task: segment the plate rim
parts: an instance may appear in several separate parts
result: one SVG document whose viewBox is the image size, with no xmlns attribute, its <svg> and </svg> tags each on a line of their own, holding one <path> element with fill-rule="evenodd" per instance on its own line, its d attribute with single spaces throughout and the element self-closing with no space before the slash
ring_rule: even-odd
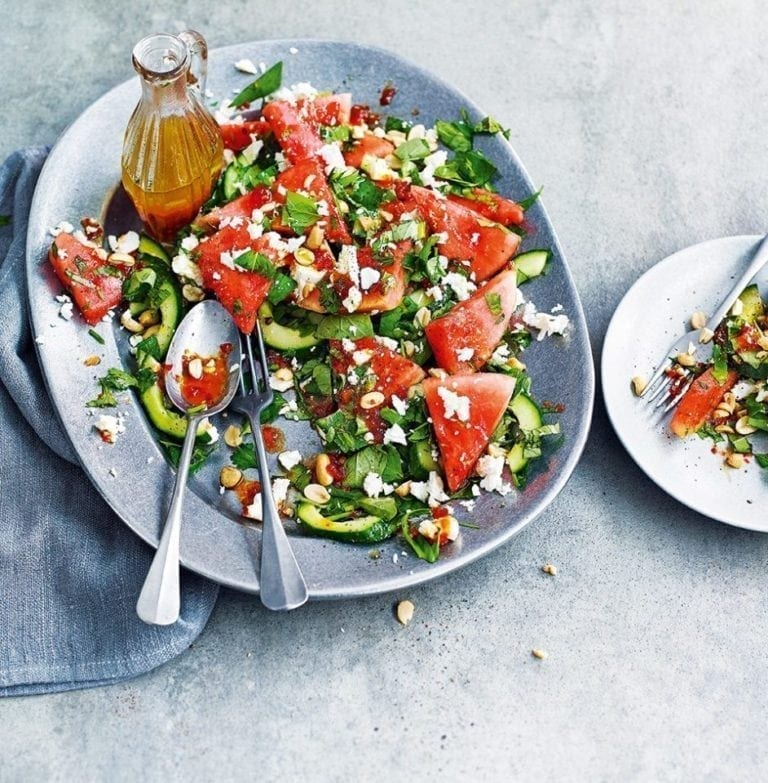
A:
<svg viewBox="0 0 768 783">
<path fill-rule="evenodd" d="M 594 412 L 596 377 L 595 364 L 582 302 L 555 229 L 541 201 L 539 207 L 552 237 L 552 244 L 562 261 L 563 274 L 573 293 L 575 312 L 570 313 L 572 322 L 579 325 L 584 344 L 585 356 L 583 400 L 584 407 L 577 431 L 566 433 L 570 443 L 569 453 L 538 502 L 518 521 L 504 528 L 494 537 L 470 550 L 460 552 L 455 558 L 439 560 L 427 569 L 411 573 L 401 572 L 387 576 L 376 576 L 364 584 L 340 585 L 333 589 L 310 589 L 310 600 L 342 599 L 368 595 L 383 594 L 429 582 L 472 563 L 505 544 L 541 515 L 558 496 L 572 476 L 586 445 Z M 439 85 L 463 101 L 469 110 L 483 115 L 482 109 L 462 91 L 435 73 L 388 49 L 356 42 L 314 38 L 273 38 L 238 42 L 210 49 L 209 57 L 226 57 L 228 52 L 246 47 L 256 48 L 260 45 L 292 47 L 321 46 L 339 47 L 365 54 L 373 52 Z M 69 133 L 93 109 L 136 80 L 132 77 L 112 87 L 91 103 L 67 125 L 53 146 L 41 171 L 31 205 L 30 217 L 37 212 L 42 196 L 40 185 L 49 176 L 48 169 L 54 166 L 56 149 L 64 145 Z M 72 446 L 86 475 L 111 509 L 132 531 L 154 549 L 158 541 L 114 506 L 107 491 L 107 484 L 83 459 L 79 449 Z M 260 588 L 206 567 L 198 558 L 184 557 L 182 565 L 220 584 L 257 595 Z M 34 272 L 38 271 L 40 260 L 32 251 L 31 236 L 35 227 L 30 218 L 27 240 L 26 274 L 28 288 L 41 282 L 34 279 Z M 504 138 L 503 144 L 521 178 L 521 183 L 534 192 L 531 179 L 512 145 Z M 35 342 L 35 348 L 47 391 L 51 400 L 55 399 L 41 354 L 41 346 Z M 27 311 L 34 336 L 37 332 L 31 296 L 27 295 Z M 69 428 L 58 405 L 53 404 L 57 418 L 70 439 Z"/>
</svg>

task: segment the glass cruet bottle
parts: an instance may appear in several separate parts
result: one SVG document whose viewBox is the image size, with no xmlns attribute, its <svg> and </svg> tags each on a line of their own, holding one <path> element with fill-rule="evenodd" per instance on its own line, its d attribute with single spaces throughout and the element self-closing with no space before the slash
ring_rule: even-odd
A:
<svg viewBox="0 0 768 783">
<path fill-rule="evenodd" d="M 193 31 L 185 31 L 177 35 L 155 34 L 144 38 L 134 47 L 132 61 L 141 81 L 142 94 L 125 131 L 122 159 L 122 183 L 149 233 L 162 242 L 171 241 L 180 228 L 191 222 L 211 193 L 223 165 L 223 151 L 221 133 L 217 123 L 201 102 L 207 71 L 207 46 L 203 36 Z"/>
</svg>

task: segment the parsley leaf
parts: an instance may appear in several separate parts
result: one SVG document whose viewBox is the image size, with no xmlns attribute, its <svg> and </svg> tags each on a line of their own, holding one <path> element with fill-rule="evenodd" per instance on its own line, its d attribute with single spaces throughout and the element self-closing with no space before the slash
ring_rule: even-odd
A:
<svg viewBox="0 0 768 783">
<path fill-rule="evenodd" d="M 436 169 L 435 176 L 448 180 L 467 187 L 486 187 L 498 172 L 496 166 L 479 150 L 470 149 L 462 152 L 457 152 L 454 158 Z"/>
<path fill-rule="evenodd" d="M 464 152 L 472 149 L 473 143 L 473 128 L 463 121 L 451 122 L 441 120 L 437 120 L 435 124 L 435 129 L 441 142 L 450 149 L 456 152 Z"/>
<path fill-rule="evenodd" d="M 280 60 L 242 90 L 231 102 L 232 107 L 239 108 L 246 104 L 267 96 L 279 89 L 282 81 L 282 63 Z"/>
<path fill-rule="evenodd" d="M 430 148 L 428 142 L 422 138 L 413 138 L 399 145 L 395 150 L 394 154 L 402 161 L 423 159 L 430 154 Z"/>
<path fill-rule="evenodd" d="M 297 286 L 296 281 L 290 275 L 277 271 L 267 295 L 267 298 L 271 304 L 275 305 L 286 299 Z"/>
</svg>

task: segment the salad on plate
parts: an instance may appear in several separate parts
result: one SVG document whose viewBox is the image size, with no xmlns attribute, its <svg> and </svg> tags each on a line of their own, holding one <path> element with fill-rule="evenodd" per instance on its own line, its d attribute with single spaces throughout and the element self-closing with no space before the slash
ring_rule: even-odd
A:
<svg viewBox="0 0 768 783">
<path fill-rule="evenodd" d="M 545 247 L 519 252 L 529 229 L 525 213 L 538 193 L 518 203 L 495 191 L 496 166 L 475 144 L 479 136 L 506 132 L 492 117 L 474 120 L 466 113 L 428 126 L 356 103 L 349 94 L 320 93 L 307 83 L 282 88 L 279 62 L 217 110 L 227 161 L 212 195 L 194 221 L 168 246 L 133 231 L 108 237 L 99 222 L 84 217 L 78 230 L 65 221 L 56 227 L 48 259 L 67 292 L 59 296 L 61 317 L 73 318 L 75 305 L 88 326 L 118 317 L 133 356 L 129 366 L 109 368 L 89 405 L 96 433 L 113 445 L 126 425 L 119 411 L 119 393 L 133 388 L 170 461 L 177 459 L 187 423 L 171 406 L 164 391 L 165 352 L 188 305 L 214 295 L 231 314 L 242 333 L 251 334 L 258 318 L 266 341 L 275 401 L 261 418 L 279 466 L 272 488 L 283 515 L 295 518 L 302 533 L 371 546 L 399 534 L 419 557 L 432 562 L 469 527 L 475 499 L 484 492 L 507 496 L 523 491 L 537 460 L 559 443 L 558 403 L 538 401 L 523 355 L 531 340 L 566 334 L 570 322 L 560 307 L 541 313 L 523 294 L 526 281 L 545 273 L 551 254 Z M 222 437 L 209 421 L 199 436 L 193 466 L 198 467 L 217 449 L 228 450 L 219 478 L 221 492 L 234 492 L 246 518 L 260 519 L 259 483 L 248 476 L 257 465 L 245 423 L 228 417 Z M 284 449 L 280 421 L 305 421 L 319 437 L 323 450 Z M 397 87 L 387 83 L 380 97 L 381 110 L 388 109 Z"/>
</svg>

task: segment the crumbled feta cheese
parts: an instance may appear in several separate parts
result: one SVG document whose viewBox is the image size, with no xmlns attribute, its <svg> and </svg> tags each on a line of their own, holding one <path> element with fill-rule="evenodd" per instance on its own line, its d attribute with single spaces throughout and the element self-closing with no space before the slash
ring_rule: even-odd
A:
<svg viewBox="0 0 768 783">
<path fill-rule="evenodd" d="M 460 421 L 468 421 L 470 413 L 470 401 L 468 397 L 460 395 L 443 386 L 438 386 L 437 391 L 443 403 L 444 408 L 444 412 L 446 419 L 456 418 Z"/>
<path fill-rule="evenodd" d="M 349 276 L 354 285 L 360 285 L 360 270 L 357 253 L 357 249 L 355 245 L 343 245 L 339 252 L 335 267 L 338 272 Z"/>
<path fill-rule="evenodd" d="M 297 290 L 299 301 L 307 296 L 326 275 L 326 270 L 319 270 L 311 266 L 304 266 L 297 264 L 293 264 L 291 270 L 291 274 L 297 285 Z"/>
<path fill-rule="evenodd" d="M 468 278 L 461 274 L 456 272 L 449 272 L 443 278 L 442 283 L 452 289 L 456 295 L 460 302 L 469 298 L 476 289 L 476 287 Z"/>
<path fill-rule="evenodd" d="M 264 231 L 264 225 L 260 222 L 252 222 L 248 224 L 247 230 L 250 238 L 254 240 L 259 239 L 263 235 Z"/>
<path fill-rule="evenodd" d="M 335 169 L 346 169 L 346 164 L 340 146 L 334 143 L 330 143 L 322 146 L 318 151 L 319 155 L 325 163 L 325 173 L 329 174 Z"/>
<path fill-rule="evenodd" d="M 546 337 L 555 334 L 563 335 L 570 322 L 568 316 L 564 314 L 553 315 L 537 311 L 535 305 L 531 302 L 526 302 L 523 312 L 523 322 L 527 325 L 537 329 L 539 332 L 537 340 L 541 341 Z"/>
<path fill-rule="evenodd" d="M 241 72 L 253 75 L 258 75 L 259 71 L 254 64 L 250 59 L 242 59 L 234 63 L 234 67 Z"/>
<path fill-rule="evenodd" d="M 371 154 L 365 154 L 362 159 L 360 167 L 372 180 L 376 181 L 389 180 L 397 178 L 396 172 L 391 169 L 385 158 L 378 157 Z"/>
<path fill-rule="evenodd" d="M 365 267 L 360 270 L 360 286 L 363 291 L 367 291 L 380 280 L 381 274 L 378 270 L 371 267 Z"/>
<path fill-rule="evenodd" d="M 414 482 L 412 481 L 410 485 L 409 493 L 417 499 L 423 502 L 425 502 L 429 496 L 429 491 L 426 482 Z"/>
<path fill-rule="evenodd" d="M 363 483 L 363 488 L 367 495 L 372 498 L 377 498 L 382 494 L 387 495 L 391 494 L 394 490 L 393 484 L 384 483 L 380 475 L 370 471 L 366 476 Z"/>
<path fill-rule="evenodd" d="M 510 351 L 509 346 L 505 343 L 501 343 L 494 351 L 490 359 L 491 363 L 506 364 L 510 357 Z"/>
<path fill-rule="evenodd" d="M 296 412 L 298 410 L 298 406 L 295 400 L 296 399 L 286 400 L 286 404 L 281 407 L 279 411 L 279 415 L 284 416 L 288 414 Z"/>
<path fill-rule="evenodd" d="M 735 384 L 732 389 L 732 393 L 737 401 L 745 398 L 757 390 L 757 387 L 752 383 L 742 380 Z"/>
<path fill-rule="evenodd" d="M 496 456 L 484 455 L 479 459 L 475 470 L 482 479 L 479 486 L 486 491 L 495 491 L 502 495 L 508 494 L 512 488 L 510 484 L 503 481 L 504 456 Z"/>
<path fill-rule="evenodd" d="M 293 379 L 282 379 L 277 377 L 273 374 L 270 374 L 270 387 L 275 390 L 281 392 L 287 391 L 293 388 Z"/>
<path fill-rule="evenodd" d="M 468 362 L 473 358 L 474 354 L 474 348 L 465 347 L 464 348 L 456 349 L 456 356 L 458 361 L 463 362 Z"/>
<path fill-rule="evenodd" d="M 407 441 L 405 432 L 399 424 L 395 423 L 390 426 L 384 433 L 383 440 L 383 444 L 397 443 L 395 444 L 407 445 Z"/>
<path fill-rule="evenodd" d="M 138 233 L 134 231 L 129 231 L 117 238 L 117 246 L 116 251 L 125 254 L 130 254 L 138 250 L 140 238 Z"/>
<path fill-rule="evenodd" d="M 118 435 L 125 432 L 125 425 L 122 417 L 102 414 L 93 425 L 98 432 L 103 440 L 108 443 L 113 444 L 117 441 Z"/>
<path fill-rule="evenodd" d="M 297 48 L 292 46 L 292 47 L 289 48 L 289 53 L 294 55 L 298 53 L 299 51 Z"/>
<path fill-rule="evenodd" d="M 188 252 L 191 252 L 199 246 L 199 239 L 193 234 L 182 239 L 181 244 L 182 249 Z"/>
<path fill-rule="evenodd" d="M 286 501 L 289 487 L 290 485 L 290 479 L 278 478 L 273 481 L 272 486 L 273 496 L 277 506 Z"/>
<path fill-rule="evenodd" d="M 114 235 L 109 235 L 107 238 L 108 245 L 111 251 L 113 252 L 117 251 L 118 244 L 117 243 L 117 237 Z"/>
<path fill-rule="evenodd" d="M 424 158 L 424 168 L 420 173 L 420 177 L 425 187 L 434 187 L 441 182 L 435 179 L 434 175 L 436 170 L 447 162 L 447 152 L 440 150 L 429 155 Z"/>
<path fill-rule="evenodd" d="M 255 495 L 252 503 L 246 507 L 244 514 L 245 517 L 258 521 L 262 521 L 263 517 L 262 495 L 258 494 Z"/>
<path fill-rule="evenodd" d="M 360 350 L 353 350 L 352 357 L 353 361 L 356 366 L 360 366 L 369 362 L 373 355 L 373 352 L 369 349 L 364 349 Z"/>
<path fill-rule="evenodd" d="M 375 341 L 379 344 L 393 351 L 397 351 L 399 347 L 398 343 L 395 339 L 380 335 L 375 335 Z"/>
<path fill-rule="evenodd" d="M 292 451 L 284 451 L 278 455 L 278 460 L 280 464 L 286 471 L 290 471 L 294 467 L 302 461 L 302 454 L 298 451 L 294 450 Z"/>
<path fill-rule="evenodd" d="M 202 274 L 198 265 L 185 253 L 180 253 L 172 259 L 172 270 L 178 275 L 192 281 L 198 286 L 202 286 L 203 282 Z"/>
<path fill-rule="evenodd" d="M 69 302 L 64 302 L 59 309 L 59 316 L 63 319 L 67 321 L 71 320 L 73 317 L 73 304 L 70 300 Z"/>
<path fill-rule="evenodd" d="M 430 506 L 436 506 L 449 501 L 448 495 L 444 492 L 444 485 L 442 477 L 436 471 L 431 471 L 427 482 L 427 486 L 429 495 L 428 502 Z"/>
<path fill-rule="evenodd" d="M 49 229 L 49 233 L 54 237 L 61 233 L 66 233 L 71 234 L 74 230 L 74 226 L 67 221 L 60 221 L 55 227 Z"/>
<path fill-rule="evenodd" d="M 399 415 L 404 416 L 408 408 L 408 403 L 400 398 L 396 395 L 392 395 L 391 400 L 392 406 Z"/>
<path fill-rule="evenodd" d="M 468 512 L 472 512 L 474 509 L 476 501 L 474 500 L 464 500 L 459 502 Z"/>
<path fill-rule="evenodd" d="M 246 161 L 250 164 L 257 158 L 264 144 L 262 140 L 252 135 L 250 144 L 246 147 L 240 153 Z"/>
<path fill-rule="evenodd" d="M 356 346 L 355 342 L 347 338 L 342 338 L 342 346 L 343 350 L 349 353 L 355 351 Z"/>
<path fill-rule="evenodd" d="M 347 311 L 351 313 L 355 312 L 362 302 L 362 294 L 359 288 L 352 286 L 349 290 L 346 297 L 342 300 L 342 304 Z"/>
<path fill-rule="evenodd" d="M 208 440 L 209 444 L 217 443 L 219 436 L 217 427 L 211 423 L 207 417 L 201 420 L 199 426 L 199 432 L 208 436 Z"/>
<path fill-rule="evenodd" d="M 440 286 L 436 285 L 427 289 L 425 293 L 435 302 L 440 302 L 443 298 L 443 292 Z"/>
</svg>

